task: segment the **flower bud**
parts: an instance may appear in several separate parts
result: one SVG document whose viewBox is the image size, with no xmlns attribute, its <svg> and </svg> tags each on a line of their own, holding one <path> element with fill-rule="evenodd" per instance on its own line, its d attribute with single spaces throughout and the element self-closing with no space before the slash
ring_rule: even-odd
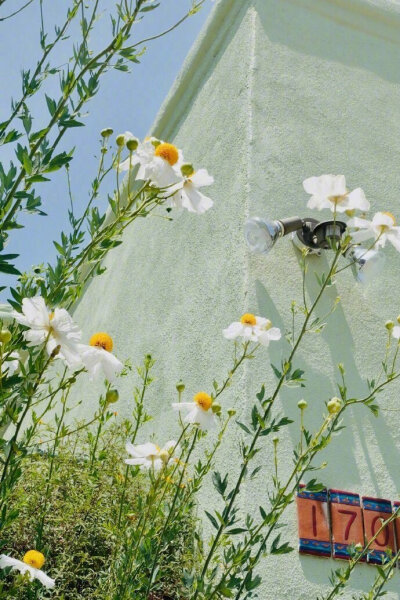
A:
<svg viewBox="0 0 400 600">
<path fill-rule="evenodd" d="M 228 412 L 228 416 L 231 417 L 235 416 L 236 414 L 236 410 L 232 409 L 230 409 L 226 412 Z"/>
<path fill-rule="evenodd" d="M 186 163 L 181 166 L 181 170 L 182 176 L 186 177 L 190 177 L 194 173 L 194 169 L 193 165 L 189 163 Z"/>
<path fill-rule="evenodd" d="M 397 319 L 397 321 L 400 325 L 400 315 L 398 315 L 396 321 Z"/>
<path fill-rule="evenodd" d="M 5 345 L 9 343 L 11 339 L 11 332 L 7 329 L 2 329 L 0 333 L 0 342 Z"/>
<path fill-rule="evenodd" d="M 178 392 L 179 393 L 183 393 L 184 389 L 185 391 L 185 386 L 182 380 L 180 380 L 176 385 L 176 389 Z"/>
<path fill-rule="evenodd" d="M 273 440 L 274 445 L 276 446 L 279 442 L 279 438 L 278 436 L 274 436 L 272 442 Z"/>
<path fill-rule="evenodd" d="M 119 134 L 116 138 L 116 144 L 120 147 L 122 147 L 125 143 L 125 138 L 124 134 Z"/>
<path fill-rule="evenodd" d="M 57 345 L 53 350 L 51 353 L 50 358 L 52 359 L 56 357 L 59 353 L 61 349 L 61 345 Z"/>
<path fill-rule="evenodd" d="M 361 552 L 363 549 L 363 547 L 361 543 L 357 543 L 355 546 L 355 549 L 357 552 Z"/>
<path fill-rule="evenodd" d="M 298 408 L 301 410 L 303 410 L 307 408 L 308 404 L 306 400 L 303 399 L 298 402 Z"/>
<path fill-rule="evenodd" d="M 119 398 L 119 394 L 118 390 L 114 389 L 110 390 L 108 390 L 106 394 L 106 403 L 108 404 L 112 404 L 117 402 Z"/>
<path fill-rule="evenodd" d="M 389 331 L 391 331 L 392 330 L 394 326 L 394 322 L 390 320 L 387 320 L 385 324 L 385 328 Z"/>
<path fill-rule="evenodd" d="M 327 404 L 328 412 L 331 414 L 337 414 L 340 410 L 342 406 L 342 404 L 341 400 L 337 397 L 333 397 Z"/>
<path fill-rule="evenodd" d="M 126 145 L 128 150 L 131 151 L 131 152 L 136 150 L 139 144 L 139 140 L 136 138 L 131 138 L 127 140 Z"/>
<path fill-rule="evenodd" d="M 221 412 L 221 405 L 219 403 L 215 402 L 213 402 L 211 408 L 213 413 L 217 415 L 219 415 Z"/>
<path fill-rule="evenodd" d="M 113 129 L 111 128 L 106 128 L 101 131 L 101 135 L 103 138 L 107 138 L 113 134 Z"/>
</svg>

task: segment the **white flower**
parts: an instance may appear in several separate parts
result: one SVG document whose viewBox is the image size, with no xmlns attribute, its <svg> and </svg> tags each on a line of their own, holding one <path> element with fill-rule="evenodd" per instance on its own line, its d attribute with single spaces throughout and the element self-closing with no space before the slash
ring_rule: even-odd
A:
<svg viewBox="0 0 400 600">
<path fill-rule="evenodd" d="M 273 327 L 271 321 L 265 318 L 256 316 L 250 313 L 245 313 L 241 318 L 239 322 L 234 322 L 227 328 L 222 331 L 225 338 L 231 340 L 241 337 L 246 341 L 250 341 L 259 343 L 265 346 L 268 346 L 270 341 L 278 341 L 281 337 L 281 333 L 279 328 Z"/>
<path fill-rule="evenodd" d="M 345 177 L 342 175 L 328 175 L 330 174 L 317 177 L 311 177 L 303 181 L 304 190 L 312 195 L 307 204 L 308 208 L 321 210 L 326 208 L 332 211 L 343 212 L 356 209 L 363 211 L 369 210 L 370 205 L 365 196 L 364 192 L 361 188 L 357 188 L 351 192 L 347 191 Z"/>
<path fill-rule="evenodd" d="M 153 468 L 157 471 L 167 464 L 173 454 L 180 452 L 179 446 L 176 441 L 171 440 L 162 448 L 155 444 L 150 442 L 140 445 L 134 445 L 130 443 L 126 443 L 126 450 L 133 458 L 124 460 L 126 464 L 138 466 L 143 470 Z"/>
<path fill-rule="evenodd" d="M 49 356 L 57 346 L 60 346 L 60 350 L 57 356 L 64 360 L 69 367 L 76 368 L 80 363 L 80 358 L 77 346 L 81 338 L 81 332 L 66 310 L 57 308 L 53 312 L 49 312 L 42 297 L 35 297 L 31 298 L 24 298 L 22 302 L 22 313 L 14 311 L 13 316 L 17 322 L 29 328 L 24 334 L 25 340 L 32 346 L 40 345 L 46 342 L 46 349 Z"/>
<path fill-rule="evenodd" d="M 113 341 L 110 335 L 104 332 L 98 332 L 91 336 L 89 345 L 79 344 L 79 351 L 81 360 L 88 372 L 90 380 L 95 379 L 102 371 L 108 381 L 112 381 L 123 369 L 123 365 L 111 352 L 113 348 Z"/>
<path fill-rule="evenodd" d="M 203 429 L 206 430 L 214 428 L 216 425 L 217 421 L 212 409 L 213 400 L 206 392 L 199 392 L 194 397 L 193 402 L 189 402 L 173 403 L 172 406 L 174 410 L 180 411 L 183 409 L 188 411 L 183 422 L 197 424 Z"/>
<path fill-rule="evenodd" d="M 44 562 L 44 558 L 42 554 L 36 551 L 29 551 L 25 556 L 23 561 L 18 560 L 3 554 L 0 557 L 0 568 L 4 569 L 10 567 L 14 570 L 18 570 L 23 576 L 26 572 L 31 580 L 37 579 L 46 587 L 50 589 L 55 587 L 55 580 L 46 575 L 43 571 L 32 565 L 36 564 L 42 566 Z"/>
<path fill-rule="evenodd" d="M 112 382 L 123 369 L 123 365 L 112 353 L 100 348 L 96 348 L 83 344 L 79 346 L 80 356 L 83 364 L 89 374 L 89 379 L 92 381 L 103 373 L 105 377 L 108 381 Z"/>
<path fill-rule="evenodd" d="M 400 252 L 400 227 L 396 226 L 395 217 L 389 212 L 377 212 L 371 221 L 356 217 L 348 221 L 348 226 L 359 229 L 351 234 L 352 240 L 357 243 L 374 237 L 376 241 L 374 245 L 377 247 L 384 247 L 387 240 Z"/>
<path fill-rule="evenodd" d="M 8 377 L 10 377 L 16 373 L 19 369 L 21 357 L 18 351 L 13 351 L 8 355 L 7 360 L 4 361 L 3 366 L 4 370 Z"/>
<path fill-rule="evenodd" d="M 213 205 L 213 201 L 199 191 L 200 188 L 214 184 L 214 178 L 210 175 L 208 173 L 206 169 L 200 169 L 200 170 L 185 178 L 175 185 L 169 188 L 168 193 L 170 194 L 176 191 L 176 193 L 169 199 L 172 206 L 179 208 L 185 208 L 190 212 L 201 214 L 210 209 Z"/>
<path fill-rule="evenodd" d="M 400 338 L 400 326 L 394 326 L 391 333 L 394 338 L 399 340 Z"/>
<path fill-rule="evenodd" d="M 129 170 L 134 166 L 139 165 L 137 178 L 144 181 L 149 180 L 158 187 L 164 188 L 175 184 L 180 180 L 173 166 L 179 166 L 183 161 L 182 151 L 172 144 L 161 142 L 152 136 L 140 143 L 133 155 L 121 163 L 118 168 L 122 171 Z"/>
</svg>

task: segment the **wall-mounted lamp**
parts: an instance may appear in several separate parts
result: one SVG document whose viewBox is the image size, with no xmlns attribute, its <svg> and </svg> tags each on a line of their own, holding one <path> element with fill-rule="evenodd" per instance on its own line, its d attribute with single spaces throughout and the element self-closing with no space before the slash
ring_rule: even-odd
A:
<svg viewBox="0 0 400 600">
<path fill-rule="evenodd" d="M 294 244 L 299 248 L 307 247 L 312 253 L 320 254 L 322 249 L 327 249 L 332 248 L 332 243 L 339 242 L 346 228 L 346 224 L 341 221 L 328 221 L 320 222 L 312 218 L 303 218 L 295 217 L 272 221 L 256 217 L 249 219 L 245 225 L 245 235 L 248 246 L 252 251 L 267 254 L 279 238 L 292 232 Z"/>
<path fill-rule="evenodd" d="M 313 218 L 303 218 L 295 217 L 277 220 L 271 220 L 255 217 L 249 219 L 245 225 L 245 236 L 248 247 L 251 251 L 266 254 L 270 251 L 278 239 L 292 233 L 292 240 L 295 246 L 300 249 L 307 248 L 311 254 L 321 255 L 322 250 L 331 249 L 335 243 L 339 243 L 347 227 L 346 223 L 332 220 L 320 222 Z M 383 267 L 384 255 L 376 250 L 372 249 L 368 250 L 359 246 L 351 246 L 345 254 L 350 263 L 354 275 L 357 281 L 365 283 L 376 276 Z"/>
</svg>

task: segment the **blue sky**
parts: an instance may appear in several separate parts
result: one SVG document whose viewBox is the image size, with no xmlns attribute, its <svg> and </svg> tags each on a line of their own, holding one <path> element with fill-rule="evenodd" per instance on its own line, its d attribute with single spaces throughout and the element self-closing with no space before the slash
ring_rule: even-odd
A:
<svg viewBox="0 0 400 600">
<path fill-rule="evenodd" d="M 140 64 L 133 66 L 130 73 L 112 71 L 104 76 L 100 93 L 87 105 L 86 128 L 70 129 L 59 149 L 68 150 L 76 146 L 75 157 L 71 165 L 72 190 L 76 207 L 82 206 L 88 197 L 90 182 L 94 178 L 98 164 L 99 132 L 106 127 L 112 127 L 116 133 L 129 130 L 141 138 L 147 133 L 187 54 L 212 8 L 212 0 L 207 0 L 200 12 L 192 16 L 175 31 L 160 39 L 150 42 Z M 51 260 L 55 253 L 52 241 L 59 239 L 60 230 L 67 228 L 67 211 L 69 204 L 65 170 L 54 173 L 51 183 L 36 185 L 36 191 L 42 195 L 43 209 L 49 216 L 23 215 L 24 229 L 13 232 L 6 251 L 20 253 L 16 263 L 21 270 L 27 270 L 33 265 Z M 33 68 L 40 57 L 39 34 L 40 19 L 39 0 L 34 0 L 30 6 L 12 19 L 0 23 L 0 79 L 2 83 L 0 95 L 0 122 L 6 119 L 9 114 L 11 98 L 18 99 L 20 95 L 22 69 Z M 183 16 L 191 4 L 191 0 L 161 0 L 159 7 L 147 15 L 137 27 L 134 38 L 143 39 L 167 29 Z M 36 118 L 32 129 L 38 130 L 49 116 L 44 98 L 44 91 L 52 97 L 58 98 L 59 92 L 58 83 L 54 77 L 29 103 Z M 67 0 L 43 0 L 45 26 L 51 40 L 54 34 L 54 24 L 62 24 L 67 10 L 71 3 Z M 97 23 L 93 41 L 96 48 L 110 38 L 110 24 L 107 11 L 114 5 L 114 0 L 99 0 L 104 13 Z M 71 38 L 65 42 L 60 50 L 52 55 L 53 64 L 60 65 L 66 62 L 71 41 L 77 38 L 77 29 L 71 31 Z M 0 10 L 0 17 L 5 16 L 23 4 L 25 0 L 13 0 L 4 2 Z M 0 160 L 6 167 L 13 156 L 13 148 L 9 145 L 0 147 Z M 94 0 L 87 0 L 86 4 L 90 7 Z"/>
</svg>

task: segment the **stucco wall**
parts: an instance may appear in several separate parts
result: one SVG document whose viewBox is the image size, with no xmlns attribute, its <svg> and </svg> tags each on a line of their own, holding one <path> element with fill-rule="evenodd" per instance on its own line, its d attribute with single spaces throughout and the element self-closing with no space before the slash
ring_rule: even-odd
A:
<svg viewBox="0 0 400 600">
<path fill-rule="evenodd" d="M 196 164 L 207 167 L 217 180 L 211 193 L 216 205 L 206 215 L 174 214 L 174 223 L 152 218 L 128 228 L 123 245 L 112 252 L 106 262 L 107 273 L 90 284 L 74 315 L 88 337 L 95 330 L 107 330 L 115 339 L 117 356 L 139 362 L 143 354 L 150 351 L 157 360 L 156 381 L 148 399 L 156 420 L 147 427 L 163 442 L 176 434 L 175 416 L 168 407 L 175 398 L 175 382 L 181 377 L 185 380 L 187 398 L 200 389 L 209 390 L 213 379 L 222 380 L 229 368 L 231 345 L 221 337 L 221 329 L 247 310 L 266 316 L 283 329 L 290 324 L 290 299 L 301 297 L 299 258 L 288 239 L 279 243 L 268 257 L 250 256 L 243 239 L 243 224 L 249 215 L 280 217 L 308 214 L 302 179 L 326 172 L 345 173 L 350 187 L 363 186 L 374 210 L 390 210 L 400 218 L 399 174 L 400 128 L 400 10 L 397 2 L 305 0 L 222 0 L 217 6 L 206 30 L 189 58 L 152 131 L 163 138 L 175 141 Z M 351 396 L 366 390 L 365 379 L 379 369 L 385 340 L 383 322 L 399 314 L 400 259 L 396 251 L 388 248 L 385 272 L 368 288 L 357 287 L 349 271 L 329 293 L 330 300 L 339 295 L 343 301 L 322 335 L 307 338 L 296 364 L 306 370 L 307 389 L 283 391 L 279 399 L 282 412 L 297 419 L 297 401 L 303 396 L 308 400 L 307 426 L 318 427 L 325 400 L 335 392 L 335 364 L 344 362 L 349 378 Z M 323 456 L 329 463 L 322 476 L 326 485 L 397 500 L 400 493 L 399 387 L 392 386 L 390 394 L 381 395 L 382 414 L 377 420 L 359 408 L 348 415 L 348 427 Z M 284 557 L 266 559 L 261 568 L 265 581 L 259 598 L 314 599 L 337 562 L 298 556 L 296 552 Z M 285 350 L 283 341 L 248 364 L 221 401 L 243 413 L 261 384 L 274 385 L 269 360 L 277 364 Z M 256 514 L 267 493 L 264 477 L 247 487 L 242 494 L 242 505 Z M 237 469 L 239 432 L 234 430 L 220 457 L 220 464 L 233 474 Z M 359 566 L 345 597 L 367 589 L 375 571 L 369 566 Z M 280 466 L 282 478 L 291 468 L 291 449 L 297 441 L 298 427 L 293 425 L 280 439 L 287 451 Z M 82 416 L 92 411 L 97 387 L 81 386 Z M 129 414 L 132 379 L 120 382 L 120 413 Z M 323 257 L 314 259 L 306 290 L 313 296 L 316 290 L 313 269 L 321 273 L 327 265 Z M 287 513 L 288 528 L 283 535 L 295 545 L 297 540 L 295 511 L 292 506 Z M 214 505 L 213 489 L 208 485 L 201 498 L 202 505 Z M 389 586 L 391 599 L 400 597 L 400 575 Z M 271 466 L 271 446 L 266 446 L 259 459 Z M 320 306 L 319 313 L 325 314 L 328 302 Z"/>
</svg>

